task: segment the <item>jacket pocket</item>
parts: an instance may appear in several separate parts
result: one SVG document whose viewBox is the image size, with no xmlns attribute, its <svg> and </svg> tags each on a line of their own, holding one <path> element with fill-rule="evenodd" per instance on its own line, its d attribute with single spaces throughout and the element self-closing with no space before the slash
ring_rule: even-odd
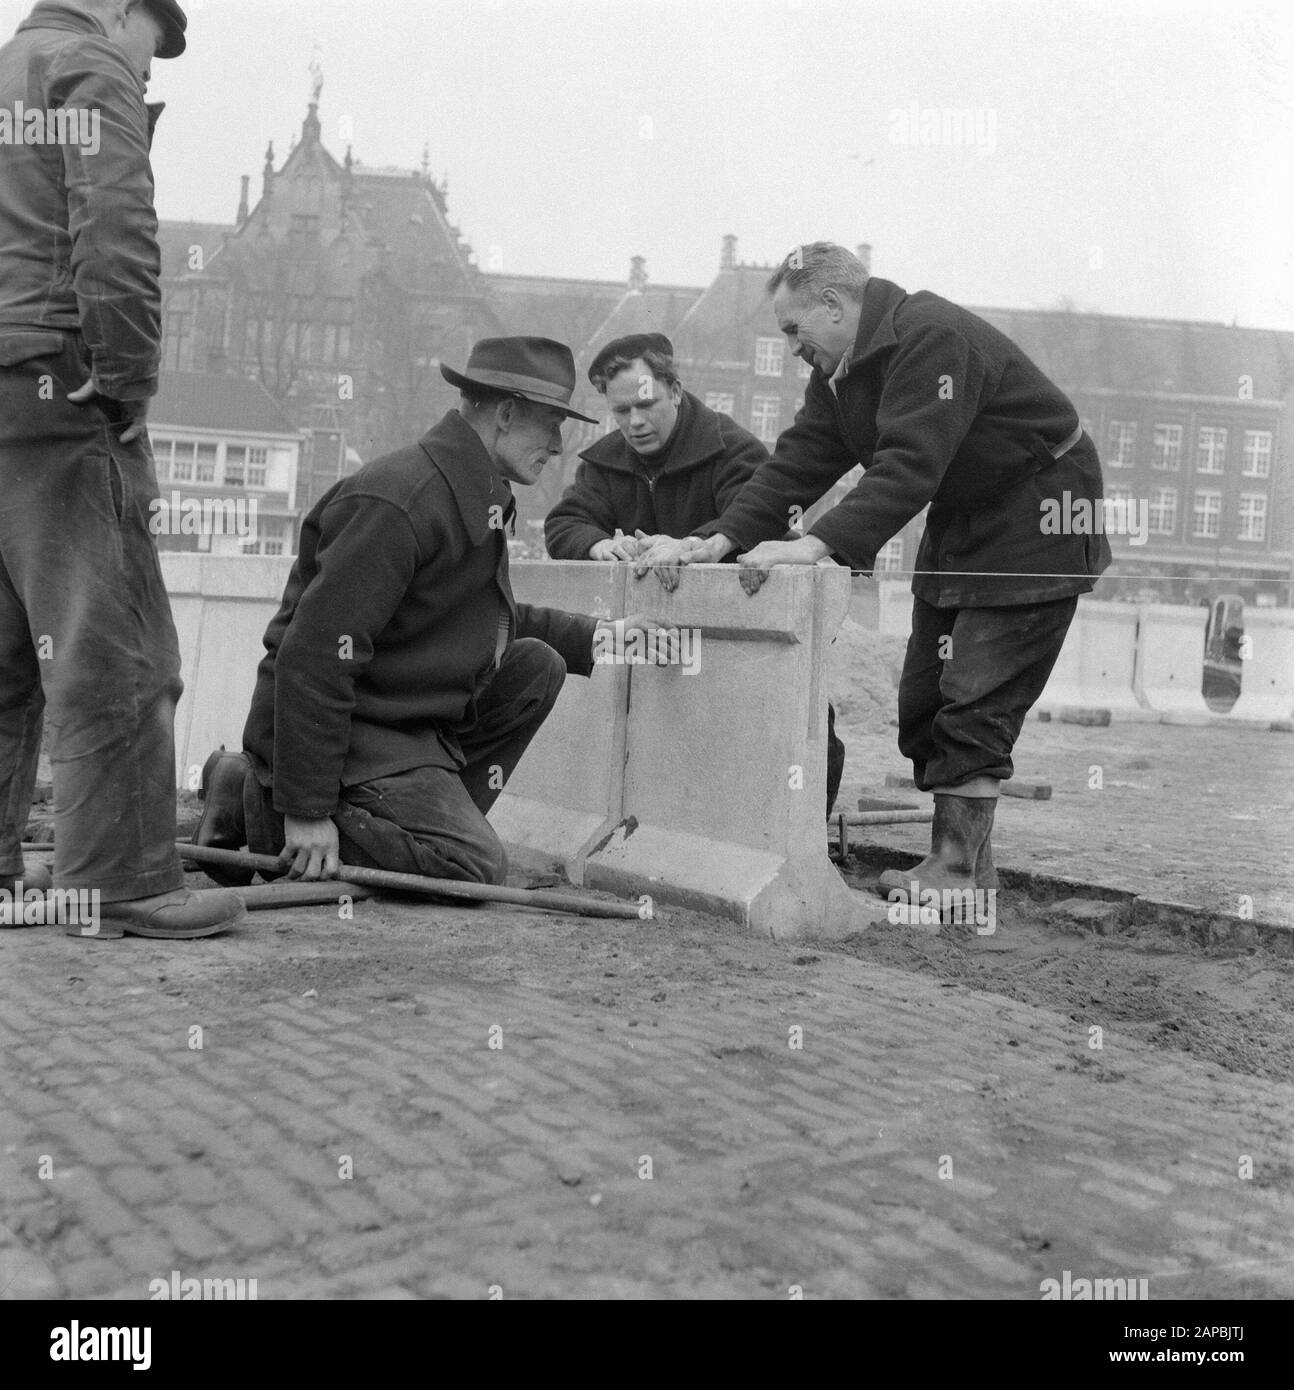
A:
<svg viewBox="0 0 1294 1390">
<path fill-rule="evenodd" d="M 0 367 L 12 367 L 31 360 L 61 354 L 64 342 L 63 333 L 44 331 L 25 331 L 19 332 L 0 333 Z"/>
</svg>

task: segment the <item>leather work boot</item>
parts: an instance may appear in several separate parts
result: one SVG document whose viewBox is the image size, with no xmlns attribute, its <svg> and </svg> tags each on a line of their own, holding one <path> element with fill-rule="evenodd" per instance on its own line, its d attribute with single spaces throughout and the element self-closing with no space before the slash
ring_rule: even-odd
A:
<svg viewBox="0 0 1294 1390">
<path fill-rule="evenodd" d="M 113 902 L 101 906 L 96 930 L 84 927 L 70 927 L 66 934 L 75 937 L 111 939 L 126 935 L 166 939 L 189 939 L 214 935 L 226 930 L 242 920 L 247 910 L 237 893 L 225 889 L 191 890 L 182 888 L 167 893 L 136 899 Z"/>
<path fill-rule="evenodd" d="M 222 748 L 211 754 L 204 765 L 198 799 L 204 803 L 202 816 L 192 838 L 195 845 L 242 851 L 247 842 L 244 808 L 244 785 L 251 772 L 250 762 L 244 752 L 231 753 Z M 256 870 L 217 865 L 203 865 L 203 872 L 215 882 L 226 887 L 250 886 Z"/>
<path fill-rule="evenodd" d="M 878 878 L 877 891 L 887 897 L 894 889 L 910 895 L 912 882 L 917 881 L 920 890 L 956 890 L 997 888 L 997 875 L 991 859 L 990 835 L 996 806 L 996 797 L 967 797 L 935 793 L 931 852 L 919 864 L 908 870 L 887 870 Z"/>
<path fill-rule="evenodd" d="M 0 929 L 14 928 L 43 924 L 48 914 L 35 900 L 26 900 L 26 894 L 31 891 L 46 893 L 53 888 L 52 874 L 45 865 L 37 861 L 25 862 L 22 874 L 0 876 L 0 892 L 9 895 L 9 912 L 0 911 Z M 23 896 L 21 912 L 13 910 L 12 896 L 20 883 Z"/>
</svg>

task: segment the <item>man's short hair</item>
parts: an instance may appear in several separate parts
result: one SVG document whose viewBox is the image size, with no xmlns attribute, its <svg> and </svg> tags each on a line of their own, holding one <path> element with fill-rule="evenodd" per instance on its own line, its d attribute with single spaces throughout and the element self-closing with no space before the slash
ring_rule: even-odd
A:
<svg viewBox="0 0 1294 1390">
<path fill-rule="evenodd" d="M 794 294 L 820 296 L 824 290 L 832 289 L 860 303 L 869 276 L 866 268 L 854 253 L 837 244 L 820 241 L 797 246 L 787 255 L 768 280 L 766 288 L 770 296 L 784 283 Z"/>
<path fill-rule="evenodd" d="M 488 410 L 507 400 L 514 400 L 526 404 L 525 399 L 515 393 L 496 389 L 482 385 L 473 384 L 470 389 L 462 389 L 460 395 L 462 404 L 473 412 Z"/>
<path fill-rule="evenodd" d="M 643 361 L 655 379 L 670 387 L 679 384 L 679 377 L 674 364 L 674 347 L 665 335 L 657 333 L 644 333 L 622 337 L 607 344 L 598 352 L 588 370 L 589 380 L 598 391 L 605 396 L 608 383 L 620 372 L 630 367 L 639 360 Z"/>
</svg>

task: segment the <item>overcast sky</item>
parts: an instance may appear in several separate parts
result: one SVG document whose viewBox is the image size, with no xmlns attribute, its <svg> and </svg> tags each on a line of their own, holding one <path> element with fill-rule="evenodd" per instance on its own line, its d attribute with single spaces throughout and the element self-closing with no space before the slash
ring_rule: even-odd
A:
<svg viewBox="0 0 1294 1390">
<path fill-rule="evenodd" d="M 417 166 L 428 142 L 434 174 L 448 173 L 450 210 L 484 266 L 520 273 L 624 278 L 631 254 L 643 254 L 652 281 L 702 285 L 714 276 L 722 234 L 737 234 L 740 259 L 768 263 L 802 239 L 873 243 L 875 273 L 976 306 L 1043 307 L 1069 301 L 1080 309 L 1294 328 L 1294 9 L 1229 0 L 1032 0 L 885 0 L 462 0 L 188 0 L 190 50 L 180 61 L 155 63 L 150 97 L 169 102 L 153 147 L 161 217 L 232 221 L 242 173 L 252 174 L 254 197 L 268 141 L 281 162 L 305 112 L 315 50 L 325 75 L 321 109 L 325 143 L 340 159 L 348 141 L 363 164 Z M 7 36 L 31 7 L 27 0 L 0 0 L 0 27 Z M 943 113 L 971 113 L 958 129 Z"/>
</svg>

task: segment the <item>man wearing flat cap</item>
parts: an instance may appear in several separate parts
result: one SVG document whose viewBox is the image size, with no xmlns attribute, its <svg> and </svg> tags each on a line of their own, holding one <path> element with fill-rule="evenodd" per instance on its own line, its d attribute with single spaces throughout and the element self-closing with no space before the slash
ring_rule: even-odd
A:
<svg viewBox="0 0 1294 1390">
<path fill-rule="evenodd" d="M 674 361 L 674 346 L 663 333 L 641 333 L 614 339 L 597 352 L 588 370 L 589 380 L 606 399 L 616 429 L 583 452 L 574 481 L 544 521 L 548 555 L 563 560 L 631 561 L 660 539 L 691 534 L 722 516 L 758 467 L 769 458 L 765 445 L 726 414 L 714 410 L 683 388 Z M 827 812 L 834 805 L 843 773 L 846 749 L 834 729 L 834 709 L 828 707 Z"/>
<path fill-rule="evenodd" d="M 592 674 L 597 623 L 594 618 L 516 603 L 510 587 L 506 536 L 514 521 L 513 484 L 532 485 L 562 448 L 561 427 L 566 418 L 588 419 L 569 407 L 576 376 L 570 348 L 546 338 L 524 337 L 481 340 L 462 372 L 440 367 L 462 398 L 416 445 L 372 461 L 330 489 L 308 515 L 280 610 L 269 626 L 240 754 L 213 753 L 203 771 L 204 811 L 195 842 L 280 855 L 292 878 L 334 877 L 340 862 L 458 880 L 501 883 L 507 871 L 506 854 L 485 816 L 558 697 L 567 673 Z M 648 619 L 629 618 L 626 629 L 655 629 Z"/>
<path fill-rule="evenodd" d="M 176 848 L 174 713 L 181 690 L 178 644 L 149 522 L 157 485 L 146 432 L 147 403 L 157 390 L 161 335 L 160 263 L 149 148 L 158 107 L 144 101 L 152 60 L 184 52 L 186 16 L 172 0 L 42 0 L 0 51 L 0 490 L 0 806 L 0 889 L 8 894 L 21 874 L 29 888 L 47 885 L 22 863 L 21 840 L 35 778 L 43 715 L 48 712 L 56 826 L 54 878 L 61 890 L 99 890 L 101 922 L 85 936 L 200 936 L 223 930 L 243 912 L 234 894 L 188 894 Z"/>
</svg>

